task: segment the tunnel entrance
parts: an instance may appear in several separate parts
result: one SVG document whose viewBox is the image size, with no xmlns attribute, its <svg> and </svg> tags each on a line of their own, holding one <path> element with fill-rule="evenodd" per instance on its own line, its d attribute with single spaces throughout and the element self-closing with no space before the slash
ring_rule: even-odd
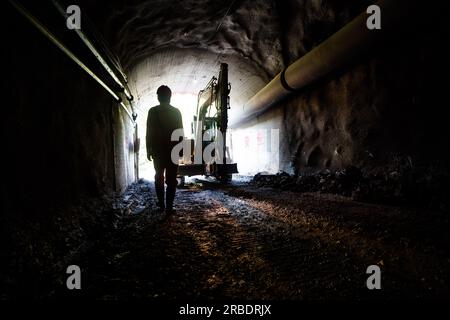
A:
<svg viewBox="0 0 450 320">
<path fill-rule="evenodd" d="M 211 78 L 218 75 L 221 62 L 229 65 L 229 81 L 232 87 L 230 95 L 229 123 L 235 123 L 242 118 L 243 106 L 247 101 L 267 83 L 266 76 L 250 61 L 234 55 L 226 55 L 200 49 L 176 48 L 167 48 L 158 50 L 137 63 L 130 73 L 129 79 L 137 98 L 136 105 L 139 114 L 138 121 L 138 128 L 140 140 L 139 161 L 139 177 L 150 180 L 154 177 L 153 164 L 147 160 L 145 145 L 146 118 L 149 108 L 158 104 L 156 91 L 159 86 L 165 84 L 172 89 L 172 105 L 180 110 L 182 114 L 185 136 L 190 139 L 193 131 L 191 126 L 196 110 L 198 95 L 199 91 L 205 88 Z M 279 137 L 282 119 L 282 112 L 275 110 L 239 128 L 229 128 L 227 135 L 227 143 L 234 162 L 238 163 L 239 174 L 247 176 L 262 172 L 277 173 L 280 169 L 279 158 L 275 155 L 280 151 L 275 147 L 279 142 Z"/>
</svg>

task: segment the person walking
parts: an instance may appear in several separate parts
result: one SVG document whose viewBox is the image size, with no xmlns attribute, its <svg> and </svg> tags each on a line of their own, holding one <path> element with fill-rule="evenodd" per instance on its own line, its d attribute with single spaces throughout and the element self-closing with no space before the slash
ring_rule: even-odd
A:
<svg viewBox="0 0 450 320">
<path fill-rule="evenodd" d="M 171 141 L 171 137 L 174 130 L 183 129 L 182 118 L 180 111 L 171 105 L 170 102 L 172 93 L 169 87 L 163 85 L 158 88 L 157 94 L 160 105 L 150 108 L 147 119 L 147 130 L 146 137 L 147 157 L 149 161 L 153 161 L 155 170 L 155 188 L 158 201 L 157 205 L 162 210 L 166 210 L 166 213 L 174 213 L 173 206 L 177 184 L 177 177 L 178 163 L 174 163 L 171 158 L 171 153 L 172 149 L 179 141 Z M 168 189 L 164 189 L 164 180 Z"/>
</svg>

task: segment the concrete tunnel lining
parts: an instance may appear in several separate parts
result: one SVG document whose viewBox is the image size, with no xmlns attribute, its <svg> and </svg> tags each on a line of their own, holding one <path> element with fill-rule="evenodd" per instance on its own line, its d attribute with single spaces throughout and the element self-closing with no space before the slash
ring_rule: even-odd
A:
<svg viewBox="0 0 450 320">
<path fill-rule="evenodd" d="M 242 106 L 247 101 L 266 84 L 264 74 L 246 60 L 234 55 L 224 55 L 201 49 L 175 48 L 162 49 L 142 60 L 129 73 L 129 84 L 135 98 L 135 106 L 139 115 L 137 121 L 141 142 L 145 141 L 147 112 L 150 107 L 158 104 L 156 93 L 157 88 L 163 84 L 167 85 L 172 89 L 173 95 L 172 101 L 174 106 L 180 109 L 182 113 L 186 137 L 191 137 L 191 124 L 196 106 L 198 92 L 204 88 L 213 76 L 217 77 L 220 63 L 227 63 L 229 67 L 229 80 L 231 85 L 229 117 L 231 122 L 240 118 L 243 111 Z M 152 180 L 153 171 L 151 163 L 146 160 L 145 144 L 141 143 L 139 159 L 141 176 Z M 231 151 L 242 163 L 241 172 L 247 174 L 251 172 L 254 174 L 267 168 L 259 166 L 250 171 L 250 165 L 242 162 L 252 162 L 251 159 L 239 156 L 238 147 L 235 152 Z M 236 132 L 234 142 L 237 147 L 242 139 L 242 133 Z M 278 168 L 271 170 L 276 172 Z M 254 141 L 257 137 L 252 137 Z"/>
<path fill-rule="evenodd" d="M 172 1 L 157 2 L 145 1 L 135 5 L 131 4 L 116 11 L 105 20 L 105 33 L 112 41 L 129 76 L 129 82 L 136 100 L 136 104 L 139 115 L 138 124 L 141 142 L 145 139 L 145 120 L 148 108 L 158 103 L 154 94 L 159 85 L 166 84 L 172 88 L 174 95 L 185 94 L 196 96 L 213 75 L 217 76 L 220 62 L 228 63 L 230 72 L 229 77 L 231 85 L 229 123 L 238 121 L 242 116 L 244 104 L 265 85 L 283 65 L 281 42 L 280 18 L 277 14 L 277 3 L 270 1 L 233 1 L 227 2 L 187 1 L 180 2 Z M 281 116 L 279 111 L 274 119 L 266 119 L 266 124 L 247 129 L 247 133 L 234 135 L 236 139 L 242 140 L 250 138 L 256 144 L 257 130 L 281 129 Z M 278 172 L 279 166 L 268 170 L 272 165 L 260 157 L 258 166 L 253 165 L 253 170 L 242 172 L 255 174 L 259 171 Z M 145 165 L 145 151 L 141 144 L 140 163 Z M 112 35 L 110 31 L 116 29 L 120 31 Z M 109 6 L 116 8 L 117 4 L 113 2 Z M 241 162 L 248 160 L 242 156 Z M 185 127 L 189 125 L 185 118 Z"/>
<path fill-rule="evenodd" d="M 138 63 L 129 73 L 129 82 L 136 94 L 137 103 L 137 107 L 141 117 L 146 115 L 149 105 L 141 105 L 139 101 L 151 97 L 156 98 L 156 94 L 156 90 L 160 85 L 165 84 L 169 86 L 172 90 L 173 95 L 180 94 L 192 94 L 197 96 L 198 92 L 204 88 L 212 77 L 218 74 L 220 63 L 228 63 L 229 67 L 229 81 L 231 85 L 230 103 L 231 107 L 230 114 L 230 118 L 238 118 L 240 115 L 240 110 L 245 103 L 247 101 L 266 84 L 264 77 L 253 65 L 247 63 L 244 59 L 234 56 L 216 54 L 207 50 L 195 49 L 166 48 L 155 53 Z M 154 103 L 158 104 L 155 98 Z"/>
</svg>

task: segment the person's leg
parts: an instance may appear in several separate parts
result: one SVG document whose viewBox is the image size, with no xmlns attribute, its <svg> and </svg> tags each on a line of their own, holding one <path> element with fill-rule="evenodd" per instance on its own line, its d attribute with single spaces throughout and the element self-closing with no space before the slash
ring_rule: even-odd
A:
<svg viewBox="0 0 450 320">
<path fill-rule="evenodd" d="M 157 206 L 164 210 L 165 209 L 164 194 L 164 165 L 160 159 L 153 158 L 154 165 L 155 171 L 155 189 L 158 201 Z"/>
<path fill-rule="evenodd" d="M 173 209 L 173 204 L 175 196 L 176 188 L 178 183 L 177 178 L 177 174 L 178 166 L 169 161 L 169 162 L 166 168 L 166 182 L 167 186 L 166 193 L 166 206 L 167 210 L 172 211 Z"/>
</svg>

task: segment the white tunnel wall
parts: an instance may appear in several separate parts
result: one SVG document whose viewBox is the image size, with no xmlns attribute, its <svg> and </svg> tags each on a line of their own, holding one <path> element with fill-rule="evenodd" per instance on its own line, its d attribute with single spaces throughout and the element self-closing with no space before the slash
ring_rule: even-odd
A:
<svg viewBox="0 0 450 320">
<path fill-rule="evenodd" d="M 282 126 L 283 114 L 280 109 L 275 109 L 248 123 L 244 126 L 230 130 L 230 135 L 231 139 L 230 143 L 232 159 L 238 164 L 238 170 L 241 175 L 254 175 L 261 172 L 274 174 L 284 168 L 283 162 L 284 160 L 282 152 L 283 136 Z"/>
<path fill-rule="evenodd" d="M 136 181 L 137 177 L 137 171 L 135 158 L 137 150 L 135 152 L 135 127 L 126 113 L 120 106 L 114 106 L 113 110 L 114 150 L 115 179 L 116 191 L 122 192 L 132 183 Z"/>
</svg>

